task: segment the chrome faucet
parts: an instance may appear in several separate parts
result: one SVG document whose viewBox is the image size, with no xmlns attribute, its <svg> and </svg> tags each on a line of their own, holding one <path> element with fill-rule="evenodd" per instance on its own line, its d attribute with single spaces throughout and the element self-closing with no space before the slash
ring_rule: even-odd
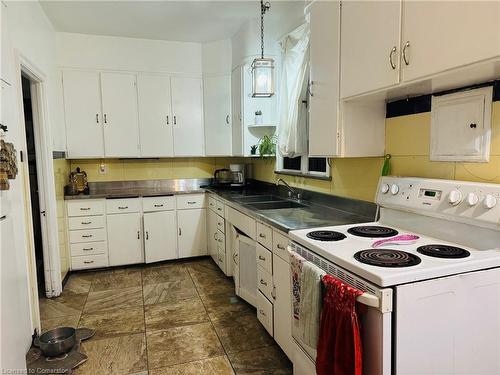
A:
<svg viewBox="0 0 500 375">
<path fill-rule="evenodd" d="M 296 192 L 284 179 L 280 178 L 276 181 L 276 186 L 279 186 L 280 182 L 289 190 L 288 195 L 291 199 L 292 198 L 295 196 L 297 200 L 300 200 L 301 198 L 301 194 Z"/>
</svg>

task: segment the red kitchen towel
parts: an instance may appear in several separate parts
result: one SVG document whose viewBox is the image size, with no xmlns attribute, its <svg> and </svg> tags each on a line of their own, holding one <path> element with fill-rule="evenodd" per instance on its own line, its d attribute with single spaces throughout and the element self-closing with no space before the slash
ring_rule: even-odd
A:
<svg viewBox="0 0 500 375">
<path fill-rule="evenodd" d="M 316 363 L 316 371 L 318 375 L 362 375 L 362 349 L 359 324 L 356 308 L 356 298 L 364 293 L 329 275 L 325 275 L 322 279 L 326 292 L 323 302 L 319 332 Z"/>
</svg>

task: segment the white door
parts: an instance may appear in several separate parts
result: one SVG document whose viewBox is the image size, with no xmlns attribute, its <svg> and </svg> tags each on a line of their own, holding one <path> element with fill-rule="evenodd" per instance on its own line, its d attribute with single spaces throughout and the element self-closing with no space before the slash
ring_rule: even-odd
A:
<svg viewBox="0 0 500 375">
<path fill-rule="evenodd" d="M 206 209 L 189 209 L 187 210 L 177 210 L 178 234 L 177 232 L 178 238 L 179 258 L 193 257 L 205 255 L 207 254 Z"/>
<path fill-rule="evenodd" d="M 224 76 L 205 77 L 203 86 L 204 96 L 204 101 L 203 105 L 204 109 L 205 135 L 205 147 L 207 156 L 230 156 L 232 152 L 231 141 L 232 141 L 231 112 L 231 75 L 222 75 Z"/>
<path fill-rule="evenodd" d="M 293 343 L 291 327 L 292 323 L 291 294 L 290 267 L 288 263 L 273 253 L 273 275 L 275 299 L 274 302 L 274 316 L 279 318 L 274 320 L 274 338 L 289 358 L 292 358 L 293 352 Z"/>
<path fill-rule="evenodd" d="M 343 1 L 341 11 L 341 94 L 343 98 L 384 88 L 397 84 L 399 80 L 400 30 L 401 1 Z"/>
<path fill-rule="evenodd" d="M 103 127 L 104 123 L 101 108 L 100 81 L 99 73 L 95 72 L 77 71 L 63 71 L 63 91 L 67 149 L 68 157 L 75 158 L 104 157 Z"/>
<path fill-rule="evenodd" d="M 135 74 L 119 73 L 101 73 L 101 85 L 104 128 L 105 157 L 139 157 L 139 135 L 138 122 L 137 101 L 136 78 Z"/>
<path fill-rule="evenodd" d="M 143 217 L 144 227 L 144 235 L 145 259 L 146 263 L 168 260 L 177 258 L 176 217 L 176 213 L 173 209 L 172 211 L 167 211 L 144 213 Z"/>
<path fill-rule="evenodd" d="M 202 80 L 198 78 L 180 77 L 172 77 L 171 82 L 172 98 L 174 145 L 174 156 L 204 156 L 204 136 L 203 115 L 202 92 Z"/>
<path fill-rule="evenodd" d="M 142 243 L 141 213 L 131 213 L 129 214 L 121 214 L 107 215 L 108 252 L 109 254 L 109 265 L 112 266 L 132 264 L 144 262 Z"/>
<path fill-rule="evenodd" d="M 243 140 L 242 117 L 242 72 L 243 68 L 241 66 L 233 69 L 231 76 L 231 103 L 232 125 L 232 156 L 243 156 Z"/>
<path fill-rule="evenodd" d="M 315 1 L 310 6 L 310 22 L 311 26 L 310 39 L 310 79 L 309 134 L 309 156 L 336 156 L 338 152 L 338 142 L 337 137 L 338 119 L 339 83 L 340 15 L 339 1 Z"/>
<path fill-rule="evenodd" d="M 173 156 L 173 120 L 171 110 L 171 102 L 170 77 L 157 75 L 139 74 L 137 78 L 138 104 L 141 156 L 144 157 L 169 157 Z"/>
<path fill-rule="evenodd" d="M 207 211 L 207 233 L 208 251 L 211 256 L 216 263 L 218 259 L 217 242 L 217 231 L 218 233 L 217 224 L 217 214 L 209 208 Z"/>
<path fill-rule="evenodd" d="M 404 81 L 410 81 L 440 72 L 498 56 L 500 55 L 500 1 L 405 1 L 403 9 L 402 48 L 408 41 L 409 45 L 406 49 L 406 62 L 402 61 L 402 77 Z"/>
</svg>

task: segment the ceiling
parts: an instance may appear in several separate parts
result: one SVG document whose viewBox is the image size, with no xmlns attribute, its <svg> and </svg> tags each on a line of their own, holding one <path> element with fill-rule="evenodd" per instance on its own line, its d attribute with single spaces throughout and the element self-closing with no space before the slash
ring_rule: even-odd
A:
<svg viewBox="0 0 500 375">
<path fill-rule="evenodd" d="M 191 1 L 187 0 L 181 1 L 55 1 L 41 0 L 41 5 L 57 31 L 114 36 L 164 40 L 194 42 L 206 42 L 224 39 L 232 37 L 245 22 L 259 17 L 260 6 L 258 1 Z M 265 15 L 265 24 L 276 23 L 290 15 L 295 16 L 303 12 L 304 1 L 273 1 L 271 7 L 271 11 Z"/>
</svg>

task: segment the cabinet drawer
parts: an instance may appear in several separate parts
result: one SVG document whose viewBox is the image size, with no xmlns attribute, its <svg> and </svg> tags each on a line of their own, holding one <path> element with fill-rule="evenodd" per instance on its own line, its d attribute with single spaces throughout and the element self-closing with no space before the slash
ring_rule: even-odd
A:
<svg viewBox="0 0 500 375">
<path fill-rule="evenodd" d="M 258 319 L 271 336 L 273 336 L 273 306 L 261 292 L 257 292 L 257 315 Z"/>
<path fill-rule="evenodd" d="M 259 265 L 266 271 L 271 274 L 272 274 L 272 253 L 260 244 L 258 242 L 256 245 L 256 249 L 257 265 Z"/>
<path fill-rule="evenodd" d="M 226 255 L 224 250 L 218 249 L 217 254 L 217 263 L 220 269 L 225 273 L 226 271 Z"/>
<path fill-rule="evenodd" d="M 90 242 L 88 243 L 76 243 L 70 245 L 71 256 L 86 256 L 100 254 L 107 254 L 107 247 L 106 242 Z"/>
<path fill-rule="evenodd" d="M 104 200 L 91 200 L 84 199 L 80 200 L 68 201 L 66 203 L 67 209 L 67 213 L 68 217 L 78 216 L 82 216 L 103 215 L 104 213 Z"/>
<path fill-rule="evenodd" d="M 81 230 L 69 231 L 69 235 L 70 243 L 95 242 L 94 241 L 106 241 L 106 234 L 104 229 L 90 229 L 88 230 Z"/>
<path fill-rule="evenodd" d="M 106 199 L 106 212 L 109 214 L 128 213 L 141 212 L 141 198 L 128 198 L 126 199 Z"/>
<path fill-rule="evenodd" d="M 257 226 L 256 227 L 257 231 L 257 235 L 256 237 L 257 241 L 267 248 L 267 249 L 271 249 L 272 247 L 272 231 L 271 227 L 264 225 L 261 223 L 257 222 Z"/>
<path fill-rule="evenodd" d="M 72 257 L 71 262 L 72 270 L 84 269 L 95 268 L 108 267 L 108 259 L 107 254 L 102 254 L 100 255 L 84 256 Z"/>
<path fill-rule="evenodd" d="M 216 199 L 212 197 L 208 197 L 208 207 L 214 211 L 216 211 L 216 203 L 217 203 Z"/>
<path fill-rule="evenodd" d="M 143 206 L 143 211 L 146 212 L 173 210 L 175 209 L 175 196 L 163 196 L 161 197 L 147 197 L 143 198 L 142 202 Z"/>
<path fill-rule="evenodd" d="M 276 231 L 273 231 L 273 247 L 272 249 L 274 254 L 275 254 L 284 260 L 288 263 L 289 263 L 289 257 L 288 253 L 287 248 L 289 241 L 287 237 L 280 233 Z"/>
<path fill-rule="evenodd" d="M 68 218 L 68 230 L 94 229 L 99 228 L 104 228 L 105 224 L 104 216 L 84 216 L 80 217 L 74 217 Z"/>
<path fill-rule="evenodd" d="M 272 295 L 273 293 L 273 279 L 272 275 L 267 272 L 259 266 L 257 266 L 257 281 L 258 289 L 266 296 L 269 301 L 273 302 L 274 300 Z"/>
<path fill-rule="evenodd" d="M 218 215 L 217 216 L 217 229 L 223 233 L 225 233 L 225 219 Z"/>
<path fill-rule="evenodd" d="M 217 247 L 225 252 L 225 235 L 223 232 L 219 231 L 218 230 L 216 235 L 217 243 Z"/>
<path fill-rule="evenodd" d="M 224 204 L 222 202 L 218 201 L 216 201 L 216 210 L 217 214 L 223 217 L 224 217 Z"/>
<path fill-rule="evenodd" d="M 177 209 L 195 209 L 204 208 L 205 206 L 205 194 L 183 194 L 185 195 L 180 195 L 176 196 L 177 202 Z"/>
</svg>

